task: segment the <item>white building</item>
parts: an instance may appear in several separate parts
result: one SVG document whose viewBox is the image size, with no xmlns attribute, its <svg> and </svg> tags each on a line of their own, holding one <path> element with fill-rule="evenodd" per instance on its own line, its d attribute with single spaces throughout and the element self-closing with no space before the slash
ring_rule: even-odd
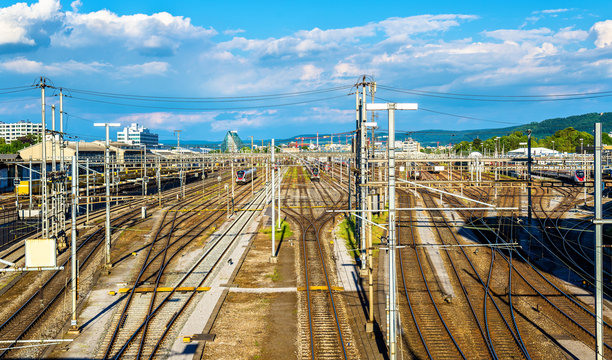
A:
<svg viewBox="0 0 612 360">
<path fill-rule="evenodd" d="M 136 145 L 158 145 L 158 134 L 152 133 L 149 129 L 139 125 L 133 122 L 129 127 L 125 127 L 122 131 L 117 132 L 117 141 L 129 144 Z"/>
<path fill-rule="evenodd" d="M 396 150 L 399 151 L 411 153 L 418 153 L 420 150 L 420 143 L 415 141 L 412 139 L 408 139 L 404 141 L 402 141 L 396 140 L 395 145 Z"/>
<path fill-rule="evenodd" d="M 545 148 L 541 147 L 532 147 L 531 150 L 531 155 L 534 156 L 555 156 L 559 154 L 559 152 L 558 151 Z M 528 150 L 527 148 L 521 148 L 506 152 L 510 156 L 527 156 Z"/>
<path fill-rule="evenodd" d="M 7 144 L 12 142 L 12 141 L 29 134 L 38 134 L 42 132 L 42 124 L 33 123 L 29 121 L 22 121 L 24 120 L 13 123 L 8 123 L 0 122 L 0 138 L 4 138 Z"/>
</svg>

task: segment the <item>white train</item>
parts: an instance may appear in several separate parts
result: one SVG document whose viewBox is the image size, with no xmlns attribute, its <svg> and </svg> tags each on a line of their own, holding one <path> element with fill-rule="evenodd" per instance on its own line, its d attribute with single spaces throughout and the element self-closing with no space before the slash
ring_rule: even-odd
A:
<svg viewBox="0 0 612 360">
<path fill-rule="evenodd" d="M 236 183 L 243 184 L 245 184 L 252 181 L 256 178 L 256 168 L 252 168 L 250 169 L 240 170 L 236 172 Z"/>
</svg>

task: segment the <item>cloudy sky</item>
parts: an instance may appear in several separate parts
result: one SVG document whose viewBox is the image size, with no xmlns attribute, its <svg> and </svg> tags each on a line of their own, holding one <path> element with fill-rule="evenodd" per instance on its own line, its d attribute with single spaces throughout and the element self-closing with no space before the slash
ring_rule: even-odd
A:
<svg viewBox="0 0 612 360">
<path fill-rule="evenodd" d="M 182 129 L 183 140 L 220 140 L 227 130 L 238 130 L 241 137 L 284 138 L 303 133 L 351 131 L 354 127 L 355 99 L 351 87 L 364 74 L 378 83 L 376 98 L 380 101 L 416 102 L 425 110 L 398 115 L 399 130 L 492 128 L 590 112 L 612 111 L 612 1 L 523 1 L 493 5 L 479 1 L 451 1 L 423 2 L 306 1 L 290 5 L 285 1 L 141 1 L 41 0 L 24 2 L 0 1 L 0 121 L 32 120 L 40 123 L 40 89 L 33 87 L 43 75 L 51 86 L 65 88 L 68 132 L 87 140 L 102 137 L 102 130 L 93 128 L 92 122 L 142 123 L 160 134 L 161 139 L 172 139 L 172 129 Z M 57 104 L 56 90 L 47 89 L 47 104 Z"/>
</svg>

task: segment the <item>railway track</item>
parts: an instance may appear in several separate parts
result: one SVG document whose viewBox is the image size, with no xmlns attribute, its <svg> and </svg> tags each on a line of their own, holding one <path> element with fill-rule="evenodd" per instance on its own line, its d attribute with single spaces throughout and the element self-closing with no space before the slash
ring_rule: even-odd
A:
<svg viewBox="0 0 612 360">
<path fill-rule="evenodd" d="M 558 338 L 573 338 L 594 349 L 594 314 L 581 302 L 565 292 L 560 284 L 528 261 L 527 257 L 520 252 L 513 252 L 514 257 L 519 261 L 510 262 L 509 254 L 505 254 L 503 251 L 497 250 L 497 254 L 511 265 L 513 277 L 511 287 L 516 294 L 512 296 L 522 303 L 526 303 L 531 310 L 536 309 L 536 313 L 545 315 L 550 321 L 545 327 L 538 328 L 540 332 L 556 345 L 555 351 L 561 351 L 567 356 L 570 352 L 559 342 Z M 609 345 L 612 338 L 612 328 L 605 322 L 604 329 L 605 357 L 610 356 L 612 349 Z M 483 231 L 476 227 L 476 231 L 484 241 L 489 241 L 485 233 L 490 233 L 496 231 L 484 221 L 478 221 L 479 226 L 484 227 L 488 231 Z M 522 223 L 515 223 L 514 225 L 533 238 L 534 237 Z M 509 240 L 505 234 L 500 234 L 505 240 Z M 475 217 L 471 212 L 467 217 Z"/>
<path fill-rule="evenodd" d="M 23 300 L 23 304 L 0 324 L 0 338 L 7 340 L 19 340 L 26 337 L 38 327 L 54 318 L 58 304 L 58 300 L 62 298 L 65 291 L 68 287 L 69 279 L 65 274 L 69 274 L 69 258 L 66 254 L 61 265 L 66 267 L 64 271 L 54 271 L 44 282 L 38 283 L 39 287 L 31 296 Z M 92 264 L 90 259 L 96 257 L 96 253 L 101 247 L 104 238 L 103 227 L 78 242 L 79 274 Z M 131 226 L 138 222 L 140 209 L 135 208 L 112 220 L 112 225 L 116 227 Z M 15 343 L 9 343 L 0 354 L 0 357 L 14 356 Z M 38 274 L 29 273 L 27 278 L 36 279 Z M 38 350 L 28 352 L 32 354 Z"/>
<path fill-rule="evenodd" d="M 303 280 L 306 296 L 300 296 L 300 305 L 304 310 L 303 315 L 300 319 L 301 333 L 301 341 L 300 354 L 302 358 L 321 359 L 346 359 L 350 356 L 344 336 L 342 323 L 344 320 L 339 312 L 333 291 L 327 264 L 328 259 L 321 243 L 321 230 L 333 217 L 324 213 L 316 215 L 310 204 L 310 198 L 302 167 L 298 170 L 300 210 L 287 209 L 286 213 L 300 227 L 302 256 Z M 312 290 L 314 286 L 322 287 L 321 290 Z"/>
<path fill-rule="evenodd" d="M 203 257 L 200 262 L 209 268 L 202 269 L 195 265 L 181 278 L 177 280 L 166 274 L 166 270 L 191 243 L 206 233 L 212 225 L 217 223 L 225 217 L 225 210 L 210 211 L 205 218 L 188 223 L 198 212 L 182 214 L 177 221 L 177 211 L 171 221 L 162 223 L 142 264 L 140 271 L 133 282 L 134 288 L 150 282 L 152 292 L 135 296 L 133 291 L 129 293 L 123 303 L 121 311 L 116 313 L 112 328 L 103 342 L 99 353 L 101 358 L 152 358 L 161 351 L 166 355 L 170 344 L 164 342 L 176 321 L 182 314 L 196 294 L 195 290 L 190 293 L 171 292 L 167 294 L 158 293 L 158 288 L 164 284 L 172 284 L 174 288 L 181 286 L 189 286 L 195 283 L 199 286 L 206 280 L 216 262 L 210 264 Z M 229 245 L 222 246 L 214 239 L 205 244 L 212 247 L 206 252 L 217 256 L 216 260 L 220 259 L 219 249 L 226 250 Z M 238 199 L 243 200 L 250 196 L 250 187 L 239 189 Z M 210 206 L 212 202 L 205 202 L 194 209 Z M 206 275 L 202 277 L 202 270 Z"/>
</svg>

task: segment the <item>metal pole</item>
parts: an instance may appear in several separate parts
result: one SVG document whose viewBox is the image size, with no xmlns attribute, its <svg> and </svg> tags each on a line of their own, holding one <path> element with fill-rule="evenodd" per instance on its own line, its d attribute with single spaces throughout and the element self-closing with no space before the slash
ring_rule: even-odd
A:
<svg viewBox="0 0 612 360">
<path fill-rule="evenodd" d="M 235 194 L 234 190 L 235 176 L 236 176 L 234 170 L 234 160 L 232 157 L 231 162 L 231 207 L 231 211 L 233 215 L 235 213 L 234 202 L 234 198 Z"/>
<path fill-rule="evenodd" d="M 274 147 L 275 140 L 273 138 L 271 141 L 271 161 L 272 165 L 271 182 L 271 217 L 272 223 L 271 230 L 272 242 L 271 257 L 272 259 L 276 258 L 275 245 L 275 231 L 276 233 L 275 226 L 275 208 L 274 189 L 275 191 L 274 180 L 275 175 L 274 164 L 275 160 L 274 158 L 275 154 Z"/>
<path fill-rule="evenodd" d="M 161 186 L 161 163 L 159 155 L 156 159 L 157 163 L 157 168 L 156 175 L 157 181 L 158 205 L 161 209 L 162 205 Z"/>
<path fill-rule="evenodd" d="M 595 224 L 595 263 L 596 307 L 596 359 L 600 360 L 604 359 L 603 328 L 603 266 L 602 243 L 603 225 L 599 222 Z M 602 161 L 601 157 L 602 149 L 602 123 L 595 123 L 595 137 L 594 160 L 595 166 L 594 170 L 595 182 L 594 200 L 595 212 L 594 216 L 596 220 L 601 220 L 603 215 L 602 208 Z"/>
<path fill-rule="evenodd" d="M 370 332 L 374 331 L 373 330 L 374 314 L 374 298 L 373 275 L 373 259 L 372 248 L 373 244 L 372 240 L 372 225 L 370 225 L 368 233 L 368 242 L 367 246 L 368 250 L 368 275 L 369 297 L 369 321 L 371 328 L 369 328 Z M 368 206 L 369 210 L 373 210 L 373 206 L 372 202 L 373 200 L 371 195 L 368 195 Z M 371 224 L 372 218 L 372 212 L 368 210 L 367 217 Z"/>
<path fill-rule="evenodd" d="M 362 98 L 360 104 L 360 174 L 359 176 L 360 180 L 359 201 L 360 209 L 363 210 L 366 208 L 366 201 L 367 187 L 365 186 L 367 178 L 366 160 L 366 143 L 367 129 L 365 125 L 367 118 L 366 108 L 365 104 L 366 100 L 366 87 L 364 82 L 362 89 Z M 360 231 L 359 231 L 361 271 L 364 276 L 366 270 L 366 222 L 360 219 Z M 360 213 L 362 218 L 365 217 L 364 211 Z"/>
<path fill-rule="evenodd" d="M 29 199 L 29 217 L 31 217 L 32 203 L 32 160 L 30 156 L 29 163 L 29 181 L 28 185 Z"/>
<path fill-rule="evenodd" d="M 48 214 L 47 184 L 46 153 L 46 135 L 45 92 L 46 85 L 43 78 L 41 78 L 41 84 L 40 82 L 41 91 L 42 129 L 42 143 L 41 176 L 41 184 L 42 206 L 42 230 L 43 238 L 48 239 L 49 237 Z"/>
<path fill-rule="evenodd" d="M 105 172 L 106 206 L 105 236 L 105 264 L 106 268 L 112 267 L 111 258 L 111 239 L 110 216 L 110 182 L 111 178 L 110 173 L 110 151 L 109 128 L 108 122 L 105 127 L 106 132 L 105 155 Z"/>
<path fill-rule="evenodd" d="M 531 189 L 532 191 L 531 184 L 531 167 L 532 163 L 531 148 L 531 130 L 528 130 L 528 160 L 527 165 L 528 169 L 528 217 L 529 225 L 531 225 L 532 219 L 532 198 Z"/>
<path fill-rule="evenodd" d="M 282 178 L 280 169 L 280 165 L 278 171 L 278 187 L 277 194 L 278 220 L 277 222 L 279 231 L 281 228 L 281 221 L 282 223 L 281 214 L 281 186 Z"/>
<path fill-rule="evenodd" d="M 90 170 L 89 157 L 87 157 L 86 160 L 86 195 L 87 199 L 86 208 L 86 222 L 89 223 L 90 203 L 90 192 L 89 188 L 90 176 Z"/>
<path fill-rule="evenodd" d="M 77 237 L 76 233 L 77 229 L 76 220 L 77 222 L 77 214 L 76 216 L 78 197 L 77 199 L 78 191 L 78 166 L 76 157 L 73 155 L 72 162 L 72 220 L 71 243 L 71 276 L 72 298 L 72 304 L 71 331 L 78 331 L 77 320 L 77 249 L 76 245 Z"/>
<path fill-rule="evenodd" d="M 390 343 L 389 354 L 391 360 L 396 360 L 396 343 L 397 337 L 396 332 L 397 326 L 396 297 L 395 242 L 396 237 L 395 232 L 395 217 L 396 215 L 395 192 L 395 123 L 394 118 L 395 104 L 391 103 L 388 108 L 388 159 L 389 163 L 388 170 L 388 199 L 389 203 L 388 220 L 389 225 L 388 230 L 388 263 L 389 268 L 388 272 L 389 276 L 389 329 L 390 327 L 389 335 Z"/>
<path fill-rule="evenodd" d="M 251 136 L 251 171 L 254 171 L 253 158 L 253 136 Z M 255 180 L 254 176 L 251 182 L 251 185 L 252 197 L 254 197 L 254 178 Z"/>
</svg>

